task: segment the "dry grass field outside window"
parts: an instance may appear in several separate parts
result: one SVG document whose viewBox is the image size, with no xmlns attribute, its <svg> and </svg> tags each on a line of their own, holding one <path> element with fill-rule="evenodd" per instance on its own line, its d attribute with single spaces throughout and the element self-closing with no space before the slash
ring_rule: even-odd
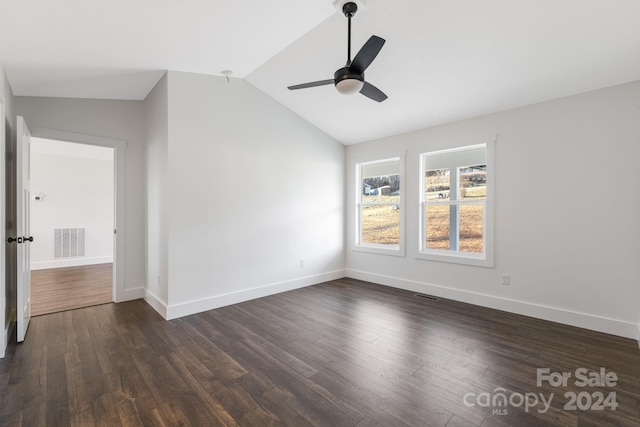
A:
<svg viewBox="0 0 640 427">
<path fill-rule="evenodd" d="M 399 245 L 399 209 L 393 209 L 388 206 L 364 206 L 362 214 L 362 242 L 369 244 Z"/>
<path fill-rule="evenodd" d="M 400 241 L 400 232 L 399 228 L 400 220 L 399 196 L 391 195 L 387 196 L 362 196 L 363 203 L 380 203 L 380 205 L 362 207 L 362 243 L 371 244 L 399 245 Z"/>
<path fill-rule="evenodd" d="M 363 206 L 362 211 L 362 243 L 373 244 L 399 245 L 399 231 L 400 211 L 399 206 L 391 204 L 398 200 L 397 196 L 367 196 L 362 199 L 369 203 L 387 203 L 391 205 Z M 483 214 L 484 206 L 480 204 L 460 205 L 460 233 L 459 250 L 463 252 L 478 253 L 483 253 Z M 427 224 L 426 247 L 430 249 L 449 250 L 450 216 L 450 207 L 446 205 L 432 205 L 427 208 L 426 220 Z M 482 199 L 486 194 L 486 186 L 466 188 L 465 200 L 477 198 Z M 437 200 L 438 192 L 428 193 L 428 200 Z"/>
<path fill-rule="evenodd" d="M 457 205 L 459 222 L 459 241 L 458 248 L 459 252 L 476 253 L 483 253 L 484 215 L 484 205 L 482 201 L 486 199 L 486 177 L 485 172 L 461 173 L 460 199 L 465 202 L 479 201 L 479 203 Z M 361 243 L 367 244 L 394 245 L 400 245 L 400 196 L 395 195 L 362 195 L 361 230 Z M 428 191 L 425 195 L 426 204 L 425 225 L 426 233 L 424 247 L 428 249 L 443 250 L 450 250 L 450 220 L 456 216 L 451 214 L 452 207 L 446 203 L 450 202 L 449 174 L 439 170 L 439 173 L 426 176 L 425 187 Z"/>
<path fill-rule="evenodd" d="M 463 252 L 478 253 L 483 253 L 483 205 L 464 205 L 460 206 L 460 220 L 459 251 Z M 450 250 L 450 207 L 445 205 L 437 205 L 427 207 L 427 216 L 426 220 L 427 224 L 426 247 L 430 249 Z"/>
<path fill-rule="evenodd" d="M 483 232 L 484 204 L 464 204 L 458 205 L 459 213 L 459 251 L 471 253 L 483 253 Z M 426 237 L 425 247 L 429 249 L 450 250 L 450 232 L 451 206 L 435 204 L 426 206 Z M 486 185 L 472 187 L 463 187 L 464 196 L 461 198 L 465 201 L 481 201 L 486 199 Z M 444 198 L 440 197 L 441 191 L 433 191 L 426 193 L 425 199 L 430 202 L 449 201 L 448 193 Z"/>
</svg>

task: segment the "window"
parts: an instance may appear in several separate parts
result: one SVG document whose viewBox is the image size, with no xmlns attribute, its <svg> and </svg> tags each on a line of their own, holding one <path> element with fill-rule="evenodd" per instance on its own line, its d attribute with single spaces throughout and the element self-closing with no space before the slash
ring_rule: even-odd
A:
<svg viewBox="0 0 640 427">
<path fill-rule="evenodd" d="M 421 194 L 421 232 L 419 257 L 427 259 L 486 266 L 492 266 L 492 245 L 491 164 L 490 160 L 493 144 L 477 145 L 422 154 L 420 158 Z"/>
<path fill-rule="evenodd" d="M 357 200 L 357 225 L 356 248 L 372 252 L 402 254 L 401 246 L 402 234 L 401 164 L 399 157 L 372 162 L 356 164 Z"/>
</svg>

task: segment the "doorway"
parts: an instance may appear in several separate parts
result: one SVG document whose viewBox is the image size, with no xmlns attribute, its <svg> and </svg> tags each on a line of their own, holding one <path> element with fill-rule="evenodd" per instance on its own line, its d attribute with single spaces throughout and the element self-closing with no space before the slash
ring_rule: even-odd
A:
<svg viewBox="0 0 640 427">
<path fill-rule="evenodd" d="M 30 203 L 31 229 L 34 240 L 31 244 L 31 272 L 32 299 L 31 314 L 34 316 L 112 302 L 114 298 L 114 279 L 115 167 L 115 148 L 33 137 L 31 141 L 31 198 Z"/>
</svg>

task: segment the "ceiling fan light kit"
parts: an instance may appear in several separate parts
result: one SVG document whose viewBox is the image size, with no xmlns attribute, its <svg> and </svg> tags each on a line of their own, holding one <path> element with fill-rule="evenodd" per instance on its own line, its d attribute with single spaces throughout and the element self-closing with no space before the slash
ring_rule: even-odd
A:
<svg viewBox="0 0 640 427">
<path fill-rule="evenodd" d="M 363 88 L 364 84 L 364 74 L 355 74 L 349 71 L 349 67 L 345 67 L 336 71 L 334 75 L 334 83 L 337 90 L 342 94 L 351 94 L 359 92 Z"/>
<path fill-rule="evenodd" d="M 352 1 L 342 3 L 342 11 L 348 21 L 347 61 L 345 66 L 337 70 L 334 74 L 334 78 L 325 80 L 301 84 L 287 87 L 290 90 L 295 90 L 332 84 L 336 87 L 337 91 L 343 94 L 352 94 L 358 92 L 374 101 L 381 102 L 388 98 L 381 90 L 366 81 L 364 77 L 364 72 L 374 60 L 384 45 L 385 40 L 375 35 L 371 36 L 352 60 L 351 57 L 351 18 L 356 14 L 358 7 L 356 3 Z M 338 1 L 333 4 L 337 5 Z"/>
</svg>

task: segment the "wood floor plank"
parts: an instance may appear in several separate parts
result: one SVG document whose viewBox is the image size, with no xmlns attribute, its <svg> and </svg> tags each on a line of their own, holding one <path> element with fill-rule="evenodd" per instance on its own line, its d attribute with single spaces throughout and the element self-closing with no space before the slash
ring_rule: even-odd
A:
<svg viewBox="0 0 640 427">
<path fill-rule="evenodd" d="M 32 303 L 32 316 L 36 316 L 113 302 L 113 263 L 39 270 L 32 270 L 31 275 Z"/>
<path fill-rule="evenodd" d="M 640 353 L 636 341 L 447 300 L 427 300 L 409 292 L 350 279 L 342 279 L 165 322 L 142 300 L 94 306 L 33 317 L 25 343 L 9 345 L 6 357 L 0 361 L 0 426 L 99 426 L 108 425 L 155 426 L 421 426 L 459 427 L 526 426 L 639 426 L 640 414 Z M 596 372 L 603 368 L 618 375 L 615 387 L 580 387 L 570 381 L 565 386 L 537 385 L 537 368 L 574 373 L 580 367 Z M 547 409 L 541 403 L 528 409 L 510 404 L 502 414 L 473 400 L 481 395 L 491 396 L 499 391 L 512 395 L 535 393 L 554 398 Z M 616 392 L 617 410 L 565 410 L 565 393 Z"/>
<path fill-rule="evenodd" d="M 203 411 L 207 413 L 210 425 L 231 426 L 237 425 L 234 419 L 220 403 L 209 394 L 199 378 L 192 373 L 186 365 L 185 360 L 191 360 L 193 366 L 193 359 L 185 354 L 185 352 L 180 352 L 180 354 L 172 354 L 171 358 L 172 362 L 177 369 L 177 372 L 188 381 L 204 404 Z M 209 372 L 206 377 L 212 377 Z M 199 369 L 200 373 L 203 370 Z"/>
<path fill-rule="evenodd" d="M 67 425 L 70 423 L 69 412 L 69 400 L 67 379 L 64 356 L 64 353 L 60 354 L 54 352 L 49 354 L 48 358 L 46 398 L 46 421 L 47 425 Z M 58 334 L 49 334 L 55 336 Z"/>
</svg>

